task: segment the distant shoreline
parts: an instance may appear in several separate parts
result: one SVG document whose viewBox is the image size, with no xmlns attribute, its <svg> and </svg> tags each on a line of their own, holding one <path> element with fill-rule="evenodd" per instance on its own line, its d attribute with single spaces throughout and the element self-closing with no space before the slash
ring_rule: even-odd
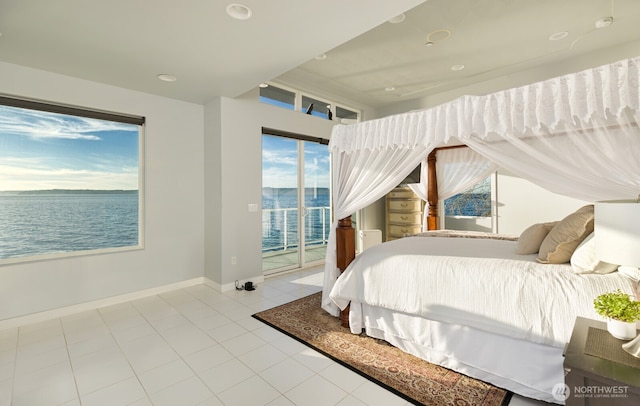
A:
<svg viewBox="0 0 640 406">
<path fill-rule="evenodd" d="M 42 195 L 65 194 L 137 194 L 139 190 L 110 189 L 112 190 L 84 189 L 49 189 L 45 190 L 36 190 L 14 191 L 0 191 L 0 195 Z"/>
</svg>

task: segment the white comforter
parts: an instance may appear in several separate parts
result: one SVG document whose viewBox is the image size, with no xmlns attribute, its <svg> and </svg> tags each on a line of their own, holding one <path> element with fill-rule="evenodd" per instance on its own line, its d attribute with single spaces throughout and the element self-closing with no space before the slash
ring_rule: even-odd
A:
<svg viewBox="0 0 640 406">
<path fill-rule="evenodd" d="M 636 295 L 633 282 L 616 272 L 605 275 L 573 273 L 569 264 L 555 265 L 537 263 L 534 255 L 515 255 L 516 242 L 490 239 L 406 237 L 372 247 L 358 256 L 338 279 L 329 296 L 342 310 L 351 302 L 368 304 L 443 322 L 465 325 L 519 339 L 560 347 L 568 342 L 576 316 L 600 319 L 593 309 L 593 301 L 598 294 L 617 289 Z"/>
</svg>

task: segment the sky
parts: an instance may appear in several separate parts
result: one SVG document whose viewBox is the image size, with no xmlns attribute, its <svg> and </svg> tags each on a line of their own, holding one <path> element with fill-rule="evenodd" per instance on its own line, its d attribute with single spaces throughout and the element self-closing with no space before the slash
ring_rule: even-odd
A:
<svg viewBox="0 0 640 406">
<path fill-rule="evenodd" d="M 262 171 L 263 187 L 286 188 L 297 188 L 297 159 L 298 153 L 296 140 L 280 137 L 264 135 L 262 139 Z M 330 166 L 328 146 L 316 143 L 304 141 L 305 169 L 305 187 L 329 188 L 330 180 Z"/>
<path fill-rule="evenodd" d="M 139 126 L 107 121 L 4 106 L 0 106 L 0 191 L 14 191 L 60 189 L 83 189 L 106 190 L 123 189 L 138 190 L 139 147 Z"/>
</svg>

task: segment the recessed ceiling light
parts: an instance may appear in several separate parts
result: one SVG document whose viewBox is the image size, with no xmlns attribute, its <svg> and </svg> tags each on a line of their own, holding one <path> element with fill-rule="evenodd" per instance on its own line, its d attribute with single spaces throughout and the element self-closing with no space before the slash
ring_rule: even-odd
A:
<svg viewBox="0 0 640 406">
<path fill-rule="evenodd" d="M 385 91 L 390 92 L 395 90 L 395 87 L 391 86 L 388 87 L 387 88 L 386 86 Z"/>
<path fill-rule="evenodd" d="M 466 65 L 460 64 L 457 65 L 452 65 L 450 69 L 454 71 L 460 71 L 464 69 Z"/>
<path fill-rule="evenodd" d="M 266 83 L 262 83 L 258 86 L 261 88 L 267 88 L 269 85 Z"/>
<path fill-rule="evenodd" d="M 565 38 L 567 37 L 569 33 L 565 31 L 559 31 L 561 32 L 557 32 L 549 36 L 549 40 L 554 41 L 560 40 Z"/>
<path fill-rule="evenodd" d="M 425 46 L 430 47 L 431 47 L 435 44 L 433 42 L 429 41 L 425 43 Z"/>
<path fill-rule="evenodd" d="M 430 42 L 434 43 L 437 42 L 444 41 L 450 38 L 451 34 L 452 34 L 450 30 L 446 29 L 441 29 L 430 32 L 427 36 L 426 41 L 426 42 Z"/>
<path fill-rule="evenodd" d="M 252 16 L 252 12 L 250 8 L 242 4 L 232 3 L 234 4 L 230 4 L 226 7 L 226 11 L 229 16 L 235 19 L 242 20 L 247 20 Z"/>
<path fill-rule="evenodd" d="M 401 14 L 387 21 L 390 23 L 395 24 L 397 24 L 403 22 L 405 19 L 405 15 L 403 14 Z"/>
<path fill-rule="evenodd" d="M 174 82 L 178 79 L 175 76 L 167 74 L 160 74 L 157 76 L 159 80 L 167 82 Z"/>
<path fill-rule="evenodd" d="M 323 54 L 318 55 L 314 58 L 317 60 L 323 60 L 327 58 L 327 55 L 323 53 Z"/>
<path fill-rule="evenodd" d="M 595 27 L 598 28 L 598 29 L 607 27 L 612 24 L 613 20 L 613 17 L 605 17 L 595 21 Z"/>
</svg>

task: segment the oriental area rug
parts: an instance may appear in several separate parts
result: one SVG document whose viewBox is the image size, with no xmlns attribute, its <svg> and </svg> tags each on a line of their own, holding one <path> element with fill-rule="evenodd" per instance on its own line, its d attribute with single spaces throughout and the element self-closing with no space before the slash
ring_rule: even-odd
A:
<svg viewBox="0 0 640 406">
<path fill-rule="evenodd" d="M 511 397 L 510 392 L 439 366 L 427 362 L 404 352 L 383 341 L 369 337 L 364 334 L 358 335 L 352 334 L 348 328 L 342 327 L 339 319 L 330 315 L 321 308 L 321 292 L 303 298 L 253 315 L 257 319 L 301 342 L 366 378 L 414 404 L 440 406 L 446 405 L 465 406 L 470 405 L 495 406 L 508 404 Z"/>
</svg>

